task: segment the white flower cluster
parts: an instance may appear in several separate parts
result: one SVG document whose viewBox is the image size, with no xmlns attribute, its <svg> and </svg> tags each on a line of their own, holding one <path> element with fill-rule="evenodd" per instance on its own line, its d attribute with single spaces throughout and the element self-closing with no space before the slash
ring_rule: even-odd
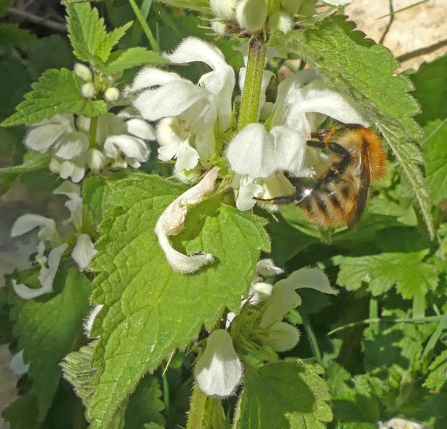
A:
<svg viewBox="0 0 447 429">
<path fill-rule="evenodd" d="M 129 109 L 125 109 L 117 115 L 109 112 L 97 118 L 96 133 L 91 137 L 91 131 L 92 119 L 82 116 L 75 117 L 70 114 L 59 114 L 47 120 L 42 121 L 33 125 L 28 132 L 24 142 L 27 147 L 41 153 L 45 153 L 51 150 L 50 171 L 59 174 L 62 179 L 70 179 L 77 184 L 84 176 L 87 168 L 96 174 L 107 166 L 111 168 L 125 168 L 129 165 L 135 168 L 139 167 L 141 162 L 147 161 L 150 152 L 145 140 L 155 140 L 155 134 L 151 126 L 145 121 L 131 115 Z"/>
<path fill-rule="evenodd" d="M 301 300 L 295 290 L 302 288 L 311 288 L 327 294 L 334 294 L 338 293 L 330 285 L 325 275 L 321 270 L 313 268 L 304 268 L 294 272 L 286 279 L 278 281 L 273 285 L 260 281 L 252 284 L 248 298 L 243 299 L 243 303 L 248 301 L 248 306 L 264 302 L 265 308 L 259 312 L 260 316 L 259 327 L 262 334 L 262 342 L 271 347 L 276 351 L 281 352 L 292 349 L 299 342 L 299 333 L 298 329 L 282 320 L 288 312 L 301 304 Z M 243 365 L 237 354 L 230 334 L 227 330 L 219 329 L 211 333 L 207 340 L 205 349 L 197 361 L 194 371 L 200 389 L 209 396 L 227 397 L 231 395 L 242 381 Z M 262 260 L 257 265 L 258 273 L 263 273 L 268 275 L 279 274 L 282 270 L 274 266 L 271 260 Z M 254 280 L 262 280 L 260 277 Z"/>
<path fill-rule="evenodd" d="M 23 299 L 31 299 L 53 291 L 53 284 L 62 256 L 69 246 L 66 242 L 65 244 L 56 229 L 56 223 L 54 219 L 44 217 L 39 215 L 31 214 L 27 214 L 18 218 L 14 224 L 11 231 L 11 237 L 16 237 L 24 234 L 36 228 L 39 228 L 38 237 L 40 241 L 37 250 L 37 254 L 35 260 L 41 267 L 38 279 L 41 285 L 41 288 L 31 288 L 21 283 L 19 284 L 13 279 L 13 287 L 16 293 Z M 69 181 L 65 181 L 53 193 L 60 194 L 66 195 L 69 199 L 65 204 L 71 215 L 67 222 L 73 224 L 78 231 L 81 231 L 82 225 L 82 199 L 80 193 L 80 186 L 76 185 Z M 78 266 L 80 271 L 84 271 L 92 258 L 97 252 L 91 239 L 87 234 L 78 233 L 76 244 L 72 251 L 71 256 Z M 48 245 L 51 249 L 47 258 L 45 254 Z"/>
</svg>

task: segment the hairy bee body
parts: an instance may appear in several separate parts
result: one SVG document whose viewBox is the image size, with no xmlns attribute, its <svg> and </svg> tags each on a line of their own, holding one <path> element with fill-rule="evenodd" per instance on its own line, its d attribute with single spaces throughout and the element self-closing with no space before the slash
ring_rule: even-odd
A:
<svg viewBox="0 0 447 429">
<path fill-rule="evenodd" d="M 370 181 L 382 178 L 386 169 L 386 156 L 382 147 L 380 137 L 370 130 L 360 125 L 349 124 L 345 125 L 337 125 L 329 129 L 321 130 L 311 136 L 319 139 L 307 141 L 309 147 L 327 151 L 329 162 L 316 176 L 313 184 L 301 178 L 289 178 L 297 190 L 293 195 L 271 199 L 270 201 L 276 204 L 294 203 L 301 207 L 309 221 L 324 229 L 330 229 L 346 225 L 352 228 L 358 222 L 365 208 Z"/>
</svg>

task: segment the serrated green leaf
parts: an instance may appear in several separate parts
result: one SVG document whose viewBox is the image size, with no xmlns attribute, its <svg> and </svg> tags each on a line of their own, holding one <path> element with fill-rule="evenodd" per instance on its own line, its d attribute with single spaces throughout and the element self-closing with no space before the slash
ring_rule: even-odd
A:
<svg viewBox="0 0 447 429">
<path fill-rule="evenodd" d="M 152 422 L 158 424 L 163 428 L 165 425 L 165 420 L 161 412 L 164 408 L 164 405 L 161 399 L 162 393 L 158 379 L 154 376 L 150 375 L 146 375 L 139 384 L 135 392 L 130 398 L 128 406 L 126 410 L 124 429 L 128 429 L 141 428 L 145 423 Z"/>
<path fill-rule="evenodd" d="M 16 166 L 0 169 L 0 195 L 2 195 L 9 190 L 10 186 L 17 181 L 22 174 L 42 169 L 48 166 L 50 159 L 48 155 L 41 154 L 33 151 L 30 151 L 25 155 L 23 164 Z"/>
<path fill-rule="evenodd" d="M 326 382 L 321 378 L 322 370 L 317 364 L 306 362 L 288 362 L 270 363 L 258 369 L 251 368 L 247 369 L 244 381 L 244 390 L 241 397 L 236 416 L 236 428 L 241 429 L 325 429 L 324 423 L 332 420 L 331 410 L 326 401 L 331 400 Z"/>
<path fill-rule="evenodd" d="M 167 61 L 158 53 L 144 49 L 146 48 L 139 47 L 136 47 L 123 51 L 114 52 L 111 57 L 105 69 L 106 73 L 110 74 L 114 74 L 130 68 L 141 66 L 143 65 L 148 66 L 159 66 L 167 63 Z"/>
<path fill-rule="evenodd" d="M 434 203 L 438 203 L 442 200 L 447 198 L 447 149 L 446 145 L 447 137 L 447 120 L 437 120 L 429 123 L 424 127 L 425 138 L 424 139 L 423 150 L 426 161 L 426 176 L 427 184 L 431 192 Z"/>
<path fill-rule="evenodd" d="M 73 267 L 67 270 L 59 269 L 55 279 L 54 286 L 55 290 L 63 288 L 59 294 L 48 294 L 37 299 L 20 302 L 14 333 L 18 340 L 18 349 L 24 349 L 24 361 L 30 363 L 29 375 L 33 382 L 29 395 L 37 397 L 38 414 L 33 416 L 35 421 L 42 422 L 50 406 L 59 383 L 61 372 L 59 364 L 67 353 L 73 350 L 82 335 L 82 322 L 89 309 L 89 296 L 91 292 L 91 284 L 84 275 L 75 268 Z"/>
<path fill-rule="evenodd" d="M 162 3 L 171 7 L 178 8 L 183 8 L 209 14 L 211 12 L 208 0 L 156 0 L 157 2 Z"/>
<path fill-rule="evenodd" d="M 354 422 L 351 422 L 347 423 L 338 423 L 335 427 L 335 429 L 377 429 L 377 423 L 370 423 Z"/>
<path fill-rule="evenodd" d="M 447 78 L 447 56 L 445 55 L 430 63 L 423 63 L 417 72 L 409 76 L 415 86 L 415 90 L 414 95 L 421 105 L 421 112 L 415 119 L 423 126 L 437 119 L 442 119 L 447 117 L 447 106 L 445 102 L 447 95 L 447 89 L 445 85 Z"/>
<path fill-rule="evenodd" d="M 94 302 L 106 304 L 96 319 L 92 334 L 101 336 L 95 354 L 94 365 L 98 365 L 98 376 L 95 383 L 95 393 L 88 413 L 93 428 L 106 428 L 114 411 L 125 399 L 146 372 L 154 369 L 177 348 L 184 348 L 198 334 L 202 326 L 212 329 L 226 307 L 234 311 L 239 311 L 240 299 L 248 290 L 260 251 L 269 251 L 269 242 L 261 219 L 222 204 L 219 198 L 210 199 L 189 210 L 183 232 L 172 239 L 173 245 L 189 254 L 203 250 L 214 255 L 215 263 L 193 274 L 183 275 L 172 270 L 160 248 L 154 231 L 155 223 L 168 204 L 185 191 L 185 187 L 170 183 L 158 177 L 144 175 L 140 173 L 118 182 L 108 202 L 118 207 L 109 213 L 101 228 L 104 235 L 96 245 L 100 252 L 92 262 L 91 269 L 98 272 Z"/>
<path fill-rule="evenodd" d="M 421 294 L 425 294 L 430 290 L 435 290 L 438 283 L 438 271 L 436 267 L 422 261 L 427 254 L 427 251 L 420 252 L 398 253 L 384 253 L 376 255 L 357 257 L 344 257 L 340 265 L 340 271 L 337 278 L 337 283 L 345 287 L 349 290 L 357 290 L 362 286 L 362 282 L 367 283 L 369 291 L 375 296 L 380 295 L 388 291 L 395 285 L 398 292 L 406 299 L 411 299 L 414 295 Z"/>
<path fill-rule="evenodd" d="M 83 97 L 81 91 L 81 87 L 83 83 L 72 71 L 63 68 L 62 70 L 49 69 L 40 77 L 39 81 L 32 85 L 33 90 L 25 95 L 25 101 L 21 102 L 16 108 L 17 112 L 4 121 L 1 125 L 7 127 L 22 124 L 30 125 L 44 119 L 48 119 L 59 113 L 64 113 L 81 114 L 89 117 L 101 115 L 107 112 L 107 104 L 102 100 L 98 100 L 90 101 Z"/>
<path fill-rule="evenodd" d="M 439 390 L 446 384 L 447 380 L 446 376 L 447 366 L 447 350 L 444 350 L 436 357 L 430 365 L 429 368 L 430 373 L 424 383 L 423 386 L 431 390 Z"/>
<path fill-rule="evenodd" d="M 434 229 L 430 208 L 430 196 L 419 166 L 423 161 L 420 149 L 416 142 L 422 135 L 421 129 L 413 118 L 419 111 L 418 103 L 407 93 L 413 89 L 410 80 L 406 77 L 395 73 L 398 63 L 387 49 L 366 38 L 362 32 L 354 31 L 355 25 L 351 22 L 347 22 L 346 17 L 339 15 L 325 19 L 303 32 L 296 31 L 271 39 L 270 44 L 298 53 L 312 66 L 325 81 L 337 91 L 350 97 L 377 127 L 390 146 L 412 186 L 431 237 L 434 237 Z"/>
<path fill-rule="evenodd" d="M 111 32 L 107 33 L 104 22 L 104 19 L 99 17 L 98 10 L 87 3 L 69 4 L 67 8 L 68 12 L 67 24 L 69 31 L 69 35 L 74 51 L 75 56 L 82 61 L 89 62 L 95 67 L 102 68 L 107 61 L 113 48 L 123 36 L 132 23 L 130 22 L 123 26 L 115 29 Z"/>
</svg>

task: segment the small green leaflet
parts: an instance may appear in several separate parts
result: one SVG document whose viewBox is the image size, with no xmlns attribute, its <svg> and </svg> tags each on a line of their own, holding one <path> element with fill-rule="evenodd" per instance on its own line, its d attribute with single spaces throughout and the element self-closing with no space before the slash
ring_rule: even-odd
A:
<svg viewBox="0 0 447 429">
<path fill-rule="evenodd" d="M 446 144 L 447 140 L 447 119 L 441 120 L 440 119 L 429 123 L 424 127 L 425 139 L 424 137 L 423 150 L 426 161 L 426 180 L 432 196 L 434 203 L 438 203 L 447 198 L 447 148 Z"/>
<path fill-rule="evenodd" d="M 321 77 L 338 92 L 348 96 L 356 102 L 369 119 L 371 119 L 387 141 L 409 180 L 415 193 L 431 237 L 434 237 L 434 228 L 430 210 L 430 196 L 418 164 L 422 164 L 423 160 L 419 146 L 416 142 L 422 135 L 421 129 L 412 117 L 419 112 L 418 103 L 407 93 L 413 89 L 409 79 L 395 73 L 398 63 L 387 49 L 366 38 L 362 32 L 354 31 L 355 25 L 351 22 L 347 22 L 345 16 L 338 15 L 323 20 L 303 32 L 296 31 L 271 39 L 271 44 L 297 53 L 316 70 Z"/>
<path fill-rule="evenodd" d="M 93 67 L 101 69 L 108 59 L 113 48 L 123 36 L 132 23 L 130 22 L 118 28 L 107 34 L 103 18 L 99 18 L 98 10 L 91 7 L 89 3 L 75 3 L 67 6 L 68 13 L 67 24 L 69 31 L 69 35 L 74 51 L 75 56 L 82 61 L 91 63 Z"/>
<path fill-rule="evenodd" d="M 168 6 L 178 8 L 183 8 L 192 10 L 207 14 L 211 13 L 210 12 L 209 0 L 156 0 L 157 2 L 168 5 Z"/>
<path fill-rule="evenodd" d="M 155 222 L 166 207 L 185 190 L 184 186 L 170 183 L 158 177 L 137 173 L 115 184 L 107 204 L 117 207 L 109 212 L 101 227 L 103 236 L 96 245 L 100 253 L 92 262 L 91 269 L 99 272 L 93 299 L 95 303 L 106 305 L 95 320 L 92 335 L 101 335 L 92 364 L 99 368 L 94 383 L 95 392 L 88 411 L 91 429 L 107 429 L 113 414 L 147 372 L 153 370 L 177 348 L 184 348 L 198 335 L 202 326 L 212 330 L 225 308 L 239 312 L 241 296 L 247 293 L 261 250 L 269 251 L 269 241 L 261 219 L 223 204 L 217 196 L 189 209 L 183 233 L 171 239 L 174 247 L 189 254 L 204 251 L 215 256 L 215 262 L 195 274 L 184 275 L 174 272 L 167 262 L 154 233 Z"/>
<path fill-rule="evenodd" d="M 439 390 L 445 385 L 447 381 L 446 377 L 447 365 L 447 350 L 445 350 L 437 356 L 430 365 L 429 368 L 430 373 L 424 383 L 423 386 L 431 390 Z"/>
<path fill-rule="evenodd" d="M 332 420 L 332 415 L 330 407 L 326 402 L 330 400 L 328 386 L 321 376 L 323 369 L 318 365 L 314 363 L 298 361 L 287 361 L 268 364 L 260 368 L 247 368 L 244 379 L 244 389 L 236 413 L 236 428 L 241 429 L 322 429 L 326 427 L 324 423 Z"/>
<path fill-rule="evenodd" d="M 423 261 L 428 252 L 428 250 L 418 252 L 400 253 L 384 253 L 376 255 L 357 257 L 344 257 L 340 265 L 340 271 L 337 278 L 337 283 L 345 287 L 349 290 L 356 290 L 360 288 L 363 282 L 368 283 L 368 290 L 375 296 L 381 295 L 389 290 L 396 284 L 397 292 L 401 294 L 403 298 L 409 299 L 418 294 L 425 294 L 430 290 L 432 291 L 436 289 L 438 282 L 438 271 L 436 267 Z"/>
<path fill-rule="evenodd" d="M 146 50 L 145 48 L 139 47 L 135 47 L 124 51 L 116 51 L 111 54 L 107 65 L 104 70 L 108 74 L 114 74 L 130 68 L 141 66 L 158 66 L 166 64 L 168 62 L 161 55 L 155 52 Z"/>
<path fill-rule="evenodd" d="M 16 108 L 17 112 L 4 121 L 1 125 L 6 127 L 21 124 L 31 125 L 44 119 L 48 119 L 59 113 L 64 113 L 81 114 L 89 117 L 96 116 L 106 113 L 107 109 L 106 103 L 102 100 L 90 101 L 83 97 L 81 91 L 81 87 L 83 83 L 72 71 L 62 68 L 61 70 L 49 69 L 40 77 L 39 81 L 32 84 L 32 91 L 25 95 L 25 101 L 21 102 Z"/>
<path fill-rule="evenodd" d="M 38 410 L 38 414 L 33 417 L 35 421 L 42 422 L 52 403 L 61 375 L 60 363 L 66 354 L 73 350 L 82 335 L 82 322 L 89 309 L 89 298 L 91 291 L 91 285 L 88 279 L 74 267 L 68 269 L 60 268 L 56 276 L 54 286 L 55 290 L 62 289 L 60 293 L 47 294 L 36 299 L 24 301 L 17 299 L 18 303 L 16 307 L 17 317 L 14 333 L 18 340 L 18 349 L 24 349 L 24 361 L 30 363 L 29 375 L 32 380 L 32 387 L 27 396 L 35 396 Z"/>
</svg>

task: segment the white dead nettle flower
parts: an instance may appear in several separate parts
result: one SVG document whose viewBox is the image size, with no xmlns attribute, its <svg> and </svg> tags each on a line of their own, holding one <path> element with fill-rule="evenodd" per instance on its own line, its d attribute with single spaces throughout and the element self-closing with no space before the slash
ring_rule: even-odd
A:
<svg viewBox="0 0 447 429">
<path fill-rule="evenodd" d="M 242 364 L 235 351 L 230 334 L 224 330 L 216 330 L 208 337 L 205 350 L 198 360 L 194 368 L 194 373 L 200 389 L 209 396 L 227 397 L 233 394 L 235 389 L 241 382 L 243 370 Z"/>
<path fill-rule="evenodd" d="M 306 149 L 306 142 L 311 136 L 311 131 L 316 131 L 319 125 L 329 116 L 343 123 L 356 123 L 369 127 L 369 122 L 359 113 L 353 101 L 329 88 L 316 74 L 312 69 L 299 72 L 280 83 L 269 132 L 263 125 L 258 123 L 250 124 L 238 133 L 228 146 L 227 155 L 230 165 L 234 172 L 240 174 L 239 192 L 237 205 L 239 209 L 250 208 L 256 203 L 253 199 L 249 198 L 249 190 L 243 188 L 249 186 L 256 191 L 252 196 L 262 199 L 266 199 L 287 194 L 283 193 L 272 195 L 266 188 L 264 180 L 278 181 L 276 190 L 285 190 L 284 177 L 277 172 L 286 171 L 297 177 L 309 176 L 313 173 L 304 164 Z M 273 182 L 269 182 L 270 189 L 274 189 Z M 293 193 L 293 188 L 289 182 L 291 190 L 288 194 Z M 239 186 L 234 184 L 235 190 Z M 263 180 L 256 182 L 257 178 Z M 254 188 L 254 184 L 259 186 Z"/>
<path fill-rule="evenodd" d="M 64 181 L 60 186 L 53 191 L 54 194 L 61 195 L 59 194 L 66 195 L 70 200 L 65 203 L 65 205 L 71 214 L 70 218 L 66 221 L 73 223 L 76 228 L 80 229 L 82 225 L 82 214 L 83 208 L 82 203 L 81 190 L 80 186 L 75 184 L 70 181 Z"/>
<path fill-rule="evenodd" d="M 281 274 L 285 271 L 282 268 L 276 267 L 272 259 L 260 259 L 256 265 L 256 269 L 257 273 L 263 277 L 268 277 Z"/>
<path fill-rule="evenodd" d="M 80 271 L 85 271 L 94 255 L 98 253 L 98 252 L 95 248 L 93 243 L 89 235 L 85 234 L 80 234 L 77 239 L 77 242 L 71 254 L 72 257 L 77 264 Z"/>
<path fill-rule="evenodd" d="M 407 420 L 399 418 L 394 418 L 386 422 L 378 422 L 378 429 L 428 429 L 427 427 L 421 424 Z"/>
<path fill-rule="evenodd" d="M 95 87 L 93 83 L 89 82 L 88 82 L 81 86 L 81 92 L 84 98 L 91 99 L 95 97 L 96 93 Z"/>
<path fill-rule="evenodd" d="M 104 94 L 105 99 L 110 102 L 114 102 L 118 100 L 120 94 L 118 89 L 115 87 L 111 87 L 107 89 Z"/>
<path fill-rule="evenodd" d="M 236 13 L 236 8 L 239 0 L 210 0 L 210 6 L 213 13 L 218 19 L 225 20 L 229 21 L 235 19 Z"/>
<path fill-rule="evenodd" d="M 214 130 L 217 120 L 221 131 L 226 131 L 230 125 L 232 117 L 232 109 L 231 98 L 235 82 L 234 71 L 226 62 L 221 52 L 215 47 L 196 38 L 188 38 L 182 42 L 173 53 L 164 56 L 175 64 L 203 61 L 214 70 L 202 76 L 198 82 L 198 86 L 174 73 L 165 72 L 154 68 L 144 68 L 136 77 L 131 87 L 127 88 L 128 93 L 139 93 L 133 104 L 139 110 L 144 118 L 151 121 L 160 121 L 157 130 L 157 136 L 160 144 L 159 157 L 162 161 L 176 159 L 175 172 L 194 169 L 202 161 L 206 163 L 215 153 Z"/>
<path fill-rule="evenodd" d="M 245 29 L 251 32 L 256 32 L 262 30 L 267 18 L 268 13 L 267 6 L 265 0 L 241 0 L 238 5 L 236 9 L 236 18 L 240 27 Z"/>
<path fill-rule="evenodd" d="M 196 271 L 205 265 L 211 263 L 214 259 L 211 254 L 203 253 L 192 255 L 186 255 L 179 252 L 173 248 L 169 241 L 168 236 L 177 234 L 182 230 L 187 212 L 189 206 L 199 203 L 203 199 L 205 195 L 213 191 L 219 168 L 215 167 L 208 171 L 200 182 L 182 194 L 166 208 L 158 220 L 156 225 L 155 230 L 160 246 L 165 254 L 166 258 L 168 262 L 174 270 L 183 273 L 191 273 Z"/>
<path fill-rule="evenodd" d="M 260 327 L 267 330 L 264 341 L 271 346 L 277 351 L 282 352 L 292 348 L 299 342 L 299 331 L 294 327 L 282 321 L 283 317 L 291 310 L 301 304 L 301 299 L 295 290 L 302 288 L 311 288 L 324 293 L 333 294 L 338 293 L 330 285 L 325 275 L 321 270 L 314 268 L 304 268 L 294 272 L 286 279 L 278 281 L 273 287 L 270 295 L 266 301 L 267 308 L 265 309 L 260 322 Z"/>
<path fill-rule="evenodd" d="M 52 291 L 54 279 L 56 275 L 60 261 L 62 255 L 68 247 L 68 244 L 62 244 L 62 245 L 51 250 L 48 257 L 48 267 L 42 264 L 39 276 L 38 277 L 41 287 L 37 289 L 31 288 L 24 284 L 17 284 L 15 280 L 13 280 L 13 287 L 18 296 L 24 299 L 31 299 Z"/>
</svg>

